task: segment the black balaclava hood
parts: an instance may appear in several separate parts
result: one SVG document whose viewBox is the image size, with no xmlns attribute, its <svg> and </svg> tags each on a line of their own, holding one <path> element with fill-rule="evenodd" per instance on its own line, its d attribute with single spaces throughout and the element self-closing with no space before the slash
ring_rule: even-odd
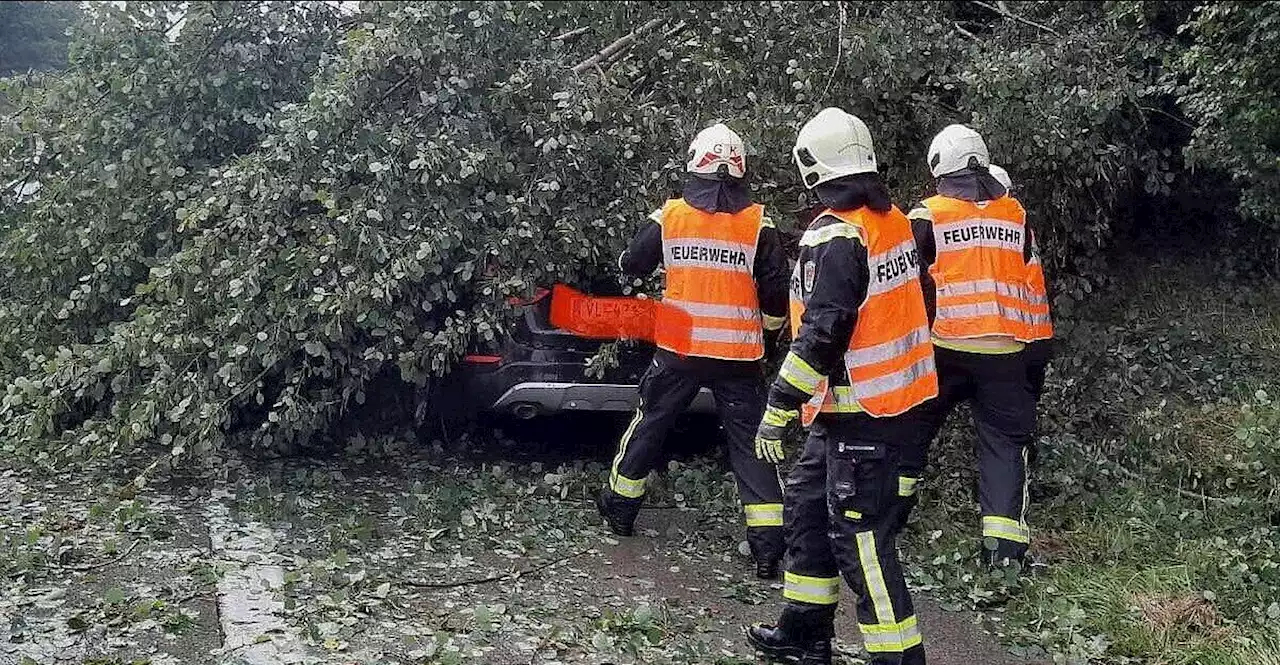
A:
<svg viewBox="0 0 1280 665">
<path fill-rule="evenodd" d="M 685 201 L 697 209 L 710 213 L 736 213 L 751 205 L 751 193 L 746 178 L 728 178 L 721 180 L 701 178 L 691 174 L 686 174 L 682 195 Z"/>
<path fill-rule="evenodd" d="M 892 206 L 891 198 L 888 190 L 879 174 L 872 172 L 846 176 L 820 184 L 814 189 L 822 205 L 833 210 L 841 211 L 854 210 L 865 206 L 876 212 L 888 212 Z"/>
<path fill-rule="evenodd" d="M 943 196 L 970 201 L 987 201 L 997 199 L 1006 194 L 1006 188 L 984 167 L 970 167 L 938 178 L 937 187 L 938 193 Z"/>
</svg>

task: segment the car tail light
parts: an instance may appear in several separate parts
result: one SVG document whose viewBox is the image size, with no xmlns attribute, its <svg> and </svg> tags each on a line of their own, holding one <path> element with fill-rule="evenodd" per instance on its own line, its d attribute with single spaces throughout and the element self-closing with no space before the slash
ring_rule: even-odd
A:
<svg viewBox="0 0 1280 665">
<path fill-rule="evenodd" d="M 479 364 L 495 364 L 501 362 L 503 358 L 500 356 L 495 355 L 473 354 L 465 355 L 462 359 L 464 363 Z"/>
</svg>

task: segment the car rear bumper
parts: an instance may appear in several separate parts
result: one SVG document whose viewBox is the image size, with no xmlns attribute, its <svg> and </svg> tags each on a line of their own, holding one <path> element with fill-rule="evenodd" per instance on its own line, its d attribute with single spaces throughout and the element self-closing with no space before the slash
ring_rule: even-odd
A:
<svg viewBox="0 0 1280 665">
<path fill-rule="evenodd" d="M 545 382 L 521 382 L 506 390 L 488 410 L 498 413 L 508 413 L 520 418 L 531 418 L 541 415 L 566 411 L 629 412 L 638 408 L 638 386 L 626 384 L 592 383 Z M 714 413 L 714 401 L 710 392 L 704 387 L 695 398 L 689 409 L 691 413 Z"/>
</svg>

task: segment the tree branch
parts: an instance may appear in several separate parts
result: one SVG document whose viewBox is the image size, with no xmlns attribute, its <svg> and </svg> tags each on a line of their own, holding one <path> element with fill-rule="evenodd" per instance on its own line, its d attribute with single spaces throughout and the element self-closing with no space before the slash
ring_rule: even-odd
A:
<svg viewBox="0 0 1280 665">
<path fill-rule="evenodd" d="M 126 551 L 114 559 L 99 563 L 79 566 L 65 566 L 54 564 L 41 567 L 65 571 L 86 572 L 103 568 L 119 563 L 131 555 L 140 543 L 141 539 L 133 541 Z"/>
<path fill-rule="evenodd" d="M 1003 17 L 1011 19 L 1049 33 L 1060 39 L 1062 35 L 1053 29 L 1040 23 L 1019 16 L 1008 11 L 1007 7 L 1002 1 L 999 6 L 994 6 L 986 2 L 979 0 L 969 0 L 974 4 L 993 12 Z"/>
<path fill-rule="evenodd" d="M 386 101 L 387 99 L 409 81 L 410 77 L 410 74 L 406 74 L 398 80 L 383 93 L 379 100 L 379 103 Z"/>
<path fill-rule="evenodd" d="M 1124 475 L 1133 480 L 1148 483 L 1164 489 L 1174 491 L 1178 494 L 1184 497 L 1205 502 L 1210 502 L 1232 504 L 1236 501 L 1230 498 L 1212 496 L 1160 483 L 1144 477 L 1122 465 L 1116 464 L 1116 468 Z"/>
<path fill-rule="evenodd" d="M 843 42 L 844 34 L 847 18 L 847 14 L 845 6 L 842 2 L 837 2 L 838 16 L 837 48 L 836 59 L 829 74 L 827 83 L 824 87 L 821 98 L 825 99 L 834 81 L 835 76 L 841 64 L 843 57 Z"/>
<path fill-rule="evenodd" d="M 602 68 L 599 63 L 596 68 L 603 77 L 605 73 L 605 68 L 609 68 L 625 59 L 633 50 L 634 42 L 626 46 L 613 54 L 603 64 Z M 666 42 L 674 36 L 684 30 L 687 26 L 687 22 L 681 21 L 674 27 L 663 34 L 662 41 Z"/>
<path fill-rule="evenodd" d="M 576 74 L 581 74 L 599 64 L 607 62 L 614 56 L 634 43 L 641 35 L 652 30 L 662 24 L 666 20 L 662 18 L 654 18 L 633 31 L 610 44 L 593 56 L 575 65 L 571 70 Z"/>
<path fill-rule="evenodd" d="M 443 589 L 485 584 L 503 581 L 515 581 L 525 576 L 530 575 L 589 553 L 593 548 L 588 547 L 559 558 L 544 562 L 537 565 L 510 573 L 466 580 L 447 582 L 430 582 L 415 580 L 401 580 L 404 584 L 419 588 Z"/>
<path fill-rule="evenodd" d="M 687 22 L 683 20 L 679 22 L 672 28 L 663 34 L 663 41 L 669 40 L 677 35 L 687 27 Z"/>
<path fill-rule="evenodd" d="M 550 38 L 550 41 L 567 41 L 575 38 L 590 31 L 591 27 L 589 26 L 584 26 L 563 33 Z"/>
<path fill-rule="evenodd" d="M 1198 126 L 1186 120 L 1161 109 L 1157 108 L 1138 105 L 1139 110 L 1150 113 L 1155 113 L 1164 116 L 1181 124 L 1188 129 L 1195 130 L 1199 128 Z"/>
<path fill-rule="evenodd" d="M 954 24 L 956 30 L 962 35 L 967 38 L 971 40 L 977 41 L 979 38 L 972 32 L 963 27 L 958 23 Z"/>
</svg>

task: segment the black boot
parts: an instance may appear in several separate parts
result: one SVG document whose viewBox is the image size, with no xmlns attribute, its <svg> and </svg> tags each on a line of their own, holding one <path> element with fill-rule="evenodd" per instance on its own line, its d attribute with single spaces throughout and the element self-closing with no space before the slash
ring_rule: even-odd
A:
<svg viewBox="0 0 1280 665">
<path fill-rule="evenodd" d="M 830 639 L 803 641 L 795 640 L 776 627 L 757 624 L 746 629 L 746 639 L 750 645 L 772 662 L 800 665 L 832 665 L 832 649 Z"/>
<path fill-rule="evenodd" d="M 757 558 L 755 562 L 755 573 L 757 578 L 763 580 L 778 580 L 781 574 L 781 558 L 777 557 L 769 557 L 765 558 Z"/>
<path fill-rule="evenodd" d="M 777 580 L 781 573 L 783 556 L 785 552 L 784 534 L 782 528 L 762 527 L 748 528 L 747 539 L 750 551 L 755 562 L 756 578 L 763 580 Z"/>
<path fill-rule="evenodd" d="M 634 535 L 634 523 L 640 508 L 640 501 L 619 496 L 607 487 L 601 489 L 596 498 L 596 505 L 599 513 L 604 519 L 611 532 L 622 537 L 629 537 Z"/>
<path fill-rule="evenodd" d="M 1020 573 L 1026 568 L 1027 560 L 1027 545 L 1003 539 L 991 537 L 985 537 L 979 544 L 979 556 L 982 563 L 988 570 L 1014 568 Z"/>
</svg>

